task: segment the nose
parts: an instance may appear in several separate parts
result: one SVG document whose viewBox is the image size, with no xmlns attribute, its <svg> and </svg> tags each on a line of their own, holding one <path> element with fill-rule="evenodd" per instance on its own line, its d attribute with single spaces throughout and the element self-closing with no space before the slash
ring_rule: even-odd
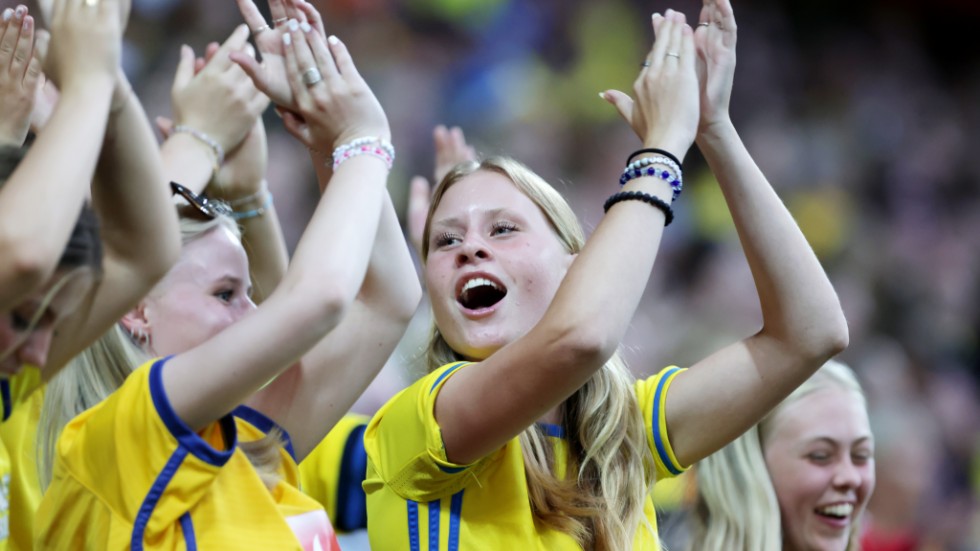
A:
<svg viewBox="0 0 980 551">
<path fill-rule="evenodd" d="M 482 239 L 470 233 L 465 238 L 462 244 L 457 250 L 456 262 L 457 266 L 462 266 L 477 261 L 491 259 L 490 249 Z"/>
<path fill-rule="evenodd" d="M 849 458 L 839 463 L 834 473 L 833 484 L 839 488 L 857 488 L 861 483 L 861 476 L 858 468 Z"/>
<path fill-rule="evenodd" d="M 35 329 L 20 347 L 17 353 L 18 360 L 22 363 L 31 364 L 40 367 L 45 365 L 50 347 L 53 334 L 52 328 L 48 327 Z"/>
</svg>

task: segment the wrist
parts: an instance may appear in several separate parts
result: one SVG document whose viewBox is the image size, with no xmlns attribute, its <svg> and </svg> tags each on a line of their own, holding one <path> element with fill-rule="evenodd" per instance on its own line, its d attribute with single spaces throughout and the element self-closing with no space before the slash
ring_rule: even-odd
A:
<svg viewBox="0 0 980 551">
<path fill-rule="evenodd" d="M 659 149 L 670 153 L 676 157 L 678 163 L 682 163 L 691 144 L 690 140 L 684 139 L 678 136 L 649 136 L 644 142 L 644 148 Z"/>
<path fill-rule="evenodd" d="M 726 116 L 725 117 L 717 118 L 707 122 L 699 126 L 696 142 L 702 147 L 709 144 L 717 141 L 726 139 L 726 137 L 732 135 L 735 131 L 734 125 L 730 118 Z"/>
<path fill-rule="evenodd" d="M 244 186 L 241 182 L 236 182 L 237 187 L 233 189 L 228 188 L 215 182 L 210 186 L 209 191 L 214 197 L 228 203 L 234 210 L 250 210 L 260 206 L 265 200 L 269 192 L 266 179 L 262 179 Z"/>
<path fill-rule="evenodd" d="M 132 96 L 132 87 L 125 74 L 120 67 L 117 71 L 115 82 L 112 94 L 112 100 L 110 110 L 110 114 L 117 114 L 125 108 Z"/>
</svg>

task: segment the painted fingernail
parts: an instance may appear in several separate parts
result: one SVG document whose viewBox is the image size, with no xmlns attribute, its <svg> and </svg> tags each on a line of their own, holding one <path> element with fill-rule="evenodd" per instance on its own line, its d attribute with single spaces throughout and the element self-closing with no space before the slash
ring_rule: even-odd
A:
<svg viewBox="0 0 980 551">
<path fill-rule="evenodd" d="M 328 36 L 328 40 L 329 44 L 334 45 L 338 44 L 340 42 L 338 38 L 334 35 Z"/>
<path fill-rule="evenodd" d="M 300 24 L 300 28 L 306 33 L 310 32 L 312 29 L 311 24 L 310 26 L 308 22 L 303 22 Z"/>
<path fill-rule="evenodd" d="M 288 27 L 290 31 L 297 31 L 299 28 L 299 24 L 297 20 L 295 19 L 290 19 L 288 22 Z"/>
<path fill-rule="evenodd" d="M 674 12 L 674 10 L 670 8 L 668 8 L 665 12 L 665 17 L 669 18 Z"/>
<path fill-rule="evenodd" d="M 291 44 L 291 35 L 288 33 L 283 33 L 282 38 L 283 43 L 287 46 Z"/>
<path fill-rule="evenodd" d="M 3 11 L 2 18 L 4 22 L 8 21 L 13 17 L 14 11 L 10 8 L 8 8 Z"/>
</svg>

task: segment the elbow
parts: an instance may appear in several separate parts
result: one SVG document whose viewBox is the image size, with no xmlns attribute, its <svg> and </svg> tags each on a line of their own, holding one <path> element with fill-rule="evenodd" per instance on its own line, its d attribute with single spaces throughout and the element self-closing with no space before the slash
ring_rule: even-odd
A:
<svg viewBox="0 0 980 551">
<path fill-rule="evenodd" d="M 302 312 L 301 317 L 303 324 L 312 329 L 319 335 L 325 335 L 334 329 L 341 321 L 350 309 L 353 302 L 353 296 L 343 286 L 334 284 L 310 281 L 296 289 L 291 295 L 297 297 Z"/>
<path fill-rule="evenodd" d="M 813 323 L 799 331 L 795 338 L 791 339 L 800 356 L 809 361 L 821 363 L 843 351 L 849 345 L 849 330 L 843 314 L 839 313 L 833 317 Z"/>
<path fill-rule="evenodd" d="M 6 276 L 5 289 L 17 289 L 28 292 L 41 286 L 53 273 L 56 267 L 57 257 L 53 255 L 47 255 L 39 248 L 35 249 L 24 245 L 22 242 L 10 247 L 0 247 L 4 260 Z"/>
<path fill-rule="evenodd" d="M 619 345 L 619 340 L 601 331 L 593 324 L 585 324 L 580 326 L 562 328 L 555 332 L 554 338 L 550 339 L 553 350 L 551 356 L 558 360 L 553 364 L 567 374 L 568 367 L 579 367 L 591 372 L 605 364 L 616 351 Z"/>
<path fill-rule="evenodd" d="M 417 278 L 411 278 L 410 282 L 396 300 L 393 315 L 400 321 L 406 324 L 409 323 L 414 316 L 423 297 L 421 285 Z"/>
</svg>

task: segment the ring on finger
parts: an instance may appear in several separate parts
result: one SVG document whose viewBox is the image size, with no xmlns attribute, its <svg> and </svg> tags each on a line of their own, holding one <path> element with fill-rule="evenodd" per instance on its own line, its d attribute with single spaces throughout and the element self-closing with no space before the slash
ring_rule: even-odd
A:
<svg viewBox="0 0 980 551">
<path fill-rule="evenodd" d="M 272 21 L 273 25 L 277 27 L 281 24 L 286 22 L 290 19 L 287 17 L 280 17 L 282 18 L 274 19 L 273 22 Z"/>
<path fill-rule="evenodd" d="M 270 25 L 266 24 L 263 24 L 263 25 L 257 28 L 252 30 L 251 33 L 254 37 L 255 36 L 267 30 L 271 29 Z"/>
<path fill-rule="evenodd" d="M 302 81 L 308 88 L 313 86 L 323 80 L 321 72 L 315 67 L 310 67 L 303 72 L 301 76 Z"/>
<path fill-rule="evenodd" d="M 666 52 L 665 57 L 673 57 L 678 59 L 679 61 L 680 57 L 679 53 L 675 52 Z"/>
<path fill-rule="evenodd" d="M 99 0 L 85 0 L 85 5 L 89 7 L 96 7 L 99 2 Z"/>
<path fill-rule="evenodd" d="M 651 66 L 651 62 L 648 58 L 641 63 L 642 68 L 643 67 L 646 68 Z"/>
<path fill-rule="evenodd" d="M 709 22 L 703 22 L 698 24 L 702 27 L 707 27 L 711 25 L 711 23 Z"/>
</svg>

